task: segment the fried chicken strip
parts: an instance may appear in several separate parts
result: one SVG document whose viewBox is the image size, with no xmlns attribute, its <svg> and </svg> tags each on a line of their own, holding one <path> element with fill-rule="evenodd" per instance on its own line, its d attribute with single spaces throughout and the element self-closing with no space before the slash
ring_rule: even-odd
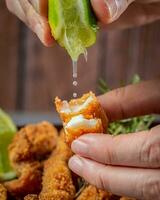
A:
<svg viewBox="0 0 160 200">
<path fill-rule="evenodd" d="M 55 151 L 51 156 L 45 163 L 44 168 L 43 180 L 42 185 L 42 190 L 39 196 L 39 200 L 73 200 L 76 192 L 75 191 L 75 187 L 72 180 L 72 176 L 67 164 L 69 159 L 72 155 L 72 153 L 70 149 L 66 143 L 64 141 L 64 136 L 61 136 L 58 141 L 58 143 L 57 147 Z"/>
<path fill-rule="evenodd" d="M 56 128 L 47 122 L 43 122 L 35 125 L 29 125 L 19 131 L 15 136 L 12 143 L 9 147 L 9 154 L 12 167 L 17 171 L 18 179 L 5 183 L 5 185 L 11 195 L 17 198 L 22 198 L 28 194 L 37 194 L 41 191 L 42 173 L 42 165 L 41 161 L 47 158 L 50 153 L 52 152 L 56 145 L 57 141 L 57 132 Z"/>
<path fill-rule="evenodd" d="M 108 124 L 108 120 L 104 111 L 97 99 L 94 93 L 91 92 L 84 95 L 80 98 L 78 99 L 74 99 L 69 102 L 60 100 L 58 97 L 55 100 L 55 102 L 56 108 L 63 122 L 63 124 L 66 136 L 66 142 L 70 145 L 74 139 L 75 139 L 84 134 L 91 133 L 105 133 Z"/>
<path fill-rule="evenodd" d="M 135 198 L 123 197 L 121 197 L 120 200 L 137 200 Z"/>
<path fill-rule="evenodd" d="M 19 171 L 21 171 L 21 174 L 19 178 L 5 183 L 5 185 L 9 193 L 13 196 L 17 198 L 21 198 L 27 195 L 27 194 L 31 194 L 33 193 L 37 194 L 39 193 L 41 189 L 42 175 L 42 165 L 38 162 L 32 162 L 32 163 L 25 164 L 27 163 L 21 165 Z"/>
<path fill-rule="evenodd" d="M 1 183 L 0 186 L 0 200 L 7 200 L 7 190 Z"/>
<path fill-rule="evenodd" d="M 90 185 L 88 186 L 84 189 L 80 195 L 76 200 L 109 200 L 111 195 L 109 192 L 106 192 L 96 188 L 95 186 Z"/>
<path fill-rule="evenodd" d="M 26 196 L 25 195 L 24 200 L 39 200 L 38 196 L 34 194 L 30 194 Z"/>
</svg>

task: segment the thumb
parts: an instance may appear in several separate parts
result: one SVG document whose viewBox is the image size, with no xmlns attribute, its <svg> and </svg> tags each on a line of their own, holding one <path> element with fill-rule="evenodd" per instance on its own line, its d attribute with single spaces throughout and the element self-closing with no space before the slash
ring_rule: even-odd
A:
<svg viewBox="0 0 160 200">
<path fill-rule="evenodd" d="M 100 21 L 105 24 L 110 23 L 114 21 L 120 17 L 120 16 L 134 0 L 91 0 L 92 5 L 95 12 Z"/>
</svg>

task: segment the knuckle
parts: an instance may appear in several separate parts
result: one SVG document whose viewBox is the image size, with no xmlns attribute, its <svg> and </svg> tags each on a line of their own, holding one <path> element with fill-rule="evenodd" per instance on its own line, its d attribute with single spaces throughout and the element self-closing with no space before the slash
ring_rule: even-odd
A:
<svg viewBox="0 0 160 200">
<path fill-rule="evenodd" d="M 112 148 L 112 143 L 117 142 L 118 137 L 113 137 L 111 138 L 111 142 L 110 144 L 108 139 L 108 144 L 105 148 L 103 157 L 104 159 L 104 163 L 110 165 L 115 164 L 117 160 L 117 156 L 116 152 L 114 148 Z"/>
<path fill-rule="evenodd" d="M 152 178 L 148 178 L 147 181 L 146 179 L 142 187 L 142 199 L 147 200 L 160 200 L 160 182 L 159 177 L 154 178 L 156 177 Z"/>
<path fill-rule="evenodd" d="M 105 164 L 106 164 L 110 165 L 113 164 L 114 156 L 112 151 L 111 151 L 107 148 L 105 151 L 104 160 Z"/>
<path fill-rule="evenodd" d="M 107 182 L 104 174 L 104 172 L 101 168 L 97 173 L 97 177 L 95 181 L 95 185 L 99 187 L 97 188 L 100 188 L 104 190 L 108 189 L 106 190 L 110 189 L 108 187 L 109 185 L 108 180 Z"/>
<path fill-rule="evenodd" d="M 146 140 L 142 146 L 140 154 L 140 161 L 143 163 L 147 164 L 148 166 L 153 168 L 154 167 L 160 167 L 160 134 L 157 134 L 154 128 L 153 129 L 152 128 L 148 134 L 148 138 L 147 136 Z"/>
</svg>

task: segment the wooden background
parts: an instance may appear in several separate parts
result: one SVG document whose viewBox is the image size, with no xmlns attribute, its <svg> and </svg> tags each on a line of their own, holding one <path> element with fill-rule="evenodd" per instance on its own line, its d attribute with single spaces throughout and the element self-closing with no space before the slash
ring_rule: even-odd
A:
<svg viewBox="0 0 160 200">
<path fill-rule="evenodd" d="M 56 45 L 52 48 L 47 48 L 42 45 L 33 33 L 26 28 L 19 20 L 7 11 L 3 0 L 1 0 L 0 5 L 0 107 L 13 111 L 52 111 L 52 101 L 57 95 L 63 98 L 71 98 L 74 90 L 72 83 L 72 68 L 70 59 L 64 50 Z M 116 31 L 108 32 L 104 30 L 99 33 L 97 44 L 88 50 L 88 63 L 82 57 L 78 64 L 78 84 L 77 91 L 79 95 L 87 91 L 92 90 L 98 94 L 98 82 L 99 78 L 105 79 L 110 87 L 114 88 L 119 86 L 121 82 L 128 82 L 135 73 L 137 73 L 144 79 L 149 79 L 160 75 L 160 21 L 149 25 L 138 28 L 122 31 Z"/>
</svg>

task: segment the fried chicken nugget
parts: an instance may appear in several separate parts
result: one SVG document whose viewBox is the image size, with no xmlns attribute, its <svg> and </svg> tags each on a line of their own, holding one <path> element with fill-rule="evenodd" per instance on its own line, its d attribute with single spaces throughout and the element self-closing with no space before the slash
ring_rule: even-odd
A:
<svg viewBox="0 0 160 200">
<path fill-rule="evenodd" d="M 56 149 L 51 156 L 45 163 L 44 167 L 44 171 L 42 185 L 42 190 L 39 196 L 39 200 L 73 200 L 76 192 L 74 184 L 73 184 L 71 172 L 68 167 L 68 163 L 67 165 L 69 159 L 72 155 L 72 153 L 69 147 L 68 146 L 64 141 L 63 136 L 61 136 L 58 141 L 58 144 Z"/>
<path fill-rule="evenodd" d="M 7 200 L 7 190 L 1 183 L 0 186 L 0 200 Z"/>
<path fill-rule="evenodd" d="M 9 147 L 9 154 L 11 163 L 13 167 L 17 167 L 15 166 L 20 162 L 22 162 L 29 161 L 29 162 L 37 160 L 42 160 L 55 148 L 57 140 L 57 131 L 55 127 L 51 124 L 47 122 L 43 122 L 38 124 L 32 125 L 28 125 L 20 130 L 15 136 L 12 143 Z"/>
<path fill-rule="evenodd" d="M 8 190 L 11 195 L 17 198 L 21 198 L 29 194 L 37 194 L 41 191 L 42 173 L 42 166 L 41 161 L 47 158 L 50 153 L 52 152 L 56 145 L 57 141 L 58 134 L 56 128 L 47 122 L 43 122 L 35 125 L 29 125 L 21 129 L 15 136 L 12 143 L 9 147 L 9 155 L 12 167 L 17 171 L 18 179 L 5 183 Z"/>
<path fill-rule="evenodd" d="M 98 189 L 94 186 L 90 185 L 88 186 L 84 189 L 80 195 L 76 200 L 109 200 L 111 195 L 109 192 L 103 191 L 99 189 Z"/>
<path fill-rule="evenodd" d="M 41 171 L 42 165 L 38 162 L 32 162 L 34 163 L 30 163 L 26 164 L 26 163 L 21 165 L 19 171 L 21 171 L 20 177 L 19 178 L 5 183 L 5 185 L 8 191 L 11 195 L 17 198 L 21 198 L 27 195 L 28 194 L 37 194 L 39 193 L 41 189 L 42 175 L 42 169 Z"/>
<path fill-rule="evenodd" d="M 94 93 L 90 92 L 78 99 L 74 99 L 69 102 L 60 100 L 57 96 L 55 102 L 56 108 L 63 122 L 63 124 L 66 136 L 66 142 L 70 145 L 74 139 L 75 139 L 84 134 L 89 133 L 105 133 L 108 124 L 108 120 L 104 111 L 97 99 Z"/>
<path fill-rule="evenodd" d="M 25 195 L 24 200 L 39 200 L 38 196 L 34 194 L 30 194 L 26 196 Z"/>
</svg>

